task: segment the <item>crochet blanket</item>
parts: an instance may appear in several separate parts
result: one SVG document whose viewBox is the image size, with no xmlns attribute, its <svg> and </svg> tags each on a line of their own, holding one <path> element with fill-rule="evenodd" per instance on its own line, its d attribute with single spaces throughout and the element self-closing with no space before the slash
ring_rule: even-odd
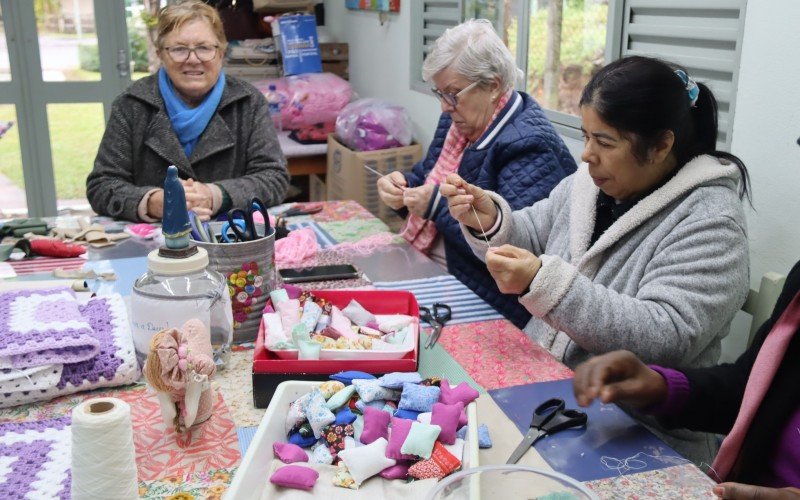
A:
<svg viewBox="0 0 800 500">
<path fill-rule="evenodd" d="M 0 424 L 0 498 L 43 498 L 68 500 L 70 496 L 71 482 L 70 468 L 71 464 L 71 445 L 70 416 L 55 419 L 31 422 Z"/>
<path fill-rule="evenodd" d="M 41 290 L 23 290 L 11 291 L 0 294 L 0 368 L 7 369 L 11 368 L 20 369 L 49 364 L 75 363 L 88 360 L 98 354 L 100 344 L 93 334 L 92 328 L 80 312 L 79 305 L 73 292 L 65 287 Z"/>
<path fill-rule="evenodd" d="M 0 408 L 52 399 L 57 396 L 98 388 L 129 384 L 138 380 L 140 374 L 132 339 L 125 305 L 121 296 L 115 295 L 93 298 L 85 305 L 79 307 L 79 313 L 90 327 L 91 336 L 99 345 L 99 352 L 89 360 L 77 363 L 64 363 L 58 383 L 49 387 L 41 387 L 34 391 L 21 390 L 0 379 Z"/>
</svg>

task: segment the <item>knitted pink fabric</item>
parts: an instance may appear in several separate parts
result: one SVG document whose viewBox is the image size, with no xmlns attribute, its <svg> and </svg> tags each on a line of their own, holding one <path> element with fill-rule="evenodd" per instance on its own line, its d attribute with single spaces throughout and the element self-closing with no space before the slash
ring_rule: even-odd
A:
<svg viewBox="0 0 800 500">
<path fill-rule="evenodd" d="M 782 361 L 789 343 L 800 324 L 800 292 L 793 299 L 767 336 L 757 356 L 748 379 L 739 413 L 732 429 L 723 442 L 719 451 L 712 465 L 713 469 L 722 480 L 728 477 L 737 460 L 744 438 L 763 399 Z"/>
<path fill-rule="evenodd" d="M 193 319 L 188 321 L 179 329 L 168 330 L 162 337 L 156 348 L 157 355 L 161 365 L 162 382 L 174 389 L 170 392 L 171 399 L 183 410 L 183 400 L 185 393 L 185 388 L 190 372 L 208 376 L 210 380 L 217 370 L 213 360 L 213 354 L 209 332 L 201 321 Z M 211 415 L 213 404 L 213 391 L 210 387 L 201 394 L 197 415 L 194 424 L 201 423 L 208 419 Z M 181 414 L 180 419 L 182 427 L 183 418 Z"/>
<path fill-rule="evenodd" d="M 469 143 L 468 138 L 459 133 L 455 125 L 451 125 L 436 163 L 425 180 L 425 184 L 441 184 L 449 174 L 458 171 L 464 152 Z M 435 223 L 431 220 L 427 220 L 413 214 L 409 214 L 405 225 L 400 235 L 416 248 L 426 254 L 430 251 L 437 234 Z M 499 100 L 487 127 L 488 129 L 508 102 L 512 94 L 509 89 Z"/>
</svg>

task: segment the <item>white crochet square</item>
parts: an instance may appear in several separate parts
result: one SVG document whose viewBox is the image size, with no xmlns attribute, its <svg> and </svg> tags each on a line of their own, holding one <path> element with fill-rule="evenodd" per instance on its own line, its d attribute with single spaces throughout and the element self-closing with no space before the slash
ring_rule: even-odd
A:
<svg viewBox="0 0 800 500">
<path fill-rule="evenodd" d="M 90 325 L 80 316 L 77 301 L 73 295 L 65 291 L 60 293 L 44 295 L 35 294 L 25 297 L 18 297 L 10 304 L 8 325 L 10 330 L 21 333 L 50 330 L 85 329 L 91 329 Z M 53 321 L 43 322 L 35 320 L 37 309 L 59 302 L 73 302 L 76 317 L 66 320 L 53 318 Z"/>
</svg>

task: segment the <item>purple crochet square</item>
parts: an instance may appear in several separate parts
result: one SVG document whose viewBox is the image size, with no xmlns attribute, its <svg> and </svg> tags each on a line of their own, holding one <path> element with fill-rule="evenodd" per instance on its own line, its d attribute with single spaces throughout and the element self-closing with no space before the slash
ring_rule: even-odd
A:
<svg viewBox="0 0 800 500">
<path fill-rule="evenodd" d="M 103 299 L 94 299 L 79 309 L 94 331 L 94 335 L 100 344 L 100 352 L 94 357 L 81 363 L 65 364 L 62 373 L 61 379 L 57 387 L 61 389 L 69 382 L 76 386 L 80 386 L 85 381 L 96 383 L 101 376 L 108 380 L 112 380 L 123 361 L 117 354 L 118 349 L 113 337 L 112 315 L 107 301 Z"/>
<path fill-rule="evenodd" d="M 91 358 L 99 352 L 99 343 L 92 335 L 92 328 L 82 317 L 73 293 L 67 287 L 41 290 L 18 290 L 0 294 L 0 356 L 10 356 L 14 367 L 19 369 L 38 365 L 81 362 Z"/>
<path fill-rule="evenodd" d="M 4 477 L 0 477 L 0 498 L 58 498 L 66 500 L 70 498 L 71 481 L 69 452 L 51 453 L 57 447 L 68 446 L 61 435 L 70 422 L 70 416 L 55 419 L 32 422 L 0 424 L 0 457 L 14 460 L 7 464 L 9 470 Z M 49 470 L 44 470 L 45 464 L 53 461 L 53 457 L 61 457 L 64 463 L 51 463 Z M 41 438 L 29 435 L 31 430 L 41 433 Z M 40 488 L 46 488 L 45 492 Z M 56 477 L 62 480 L 57 481 Z M 36 489 L 38 484 L 40 489 Z"/>
</svg>

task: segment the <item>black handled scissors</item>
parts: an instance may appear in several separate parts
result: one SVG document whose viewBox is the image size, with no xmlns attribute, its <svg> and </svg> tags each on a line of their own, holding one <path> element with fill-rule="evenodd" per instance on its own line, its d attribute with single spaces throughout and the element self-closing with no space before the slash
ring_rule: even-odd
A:
<svg viewBox="0 0 800 500">
<path fill-rule="evenodd" d="M 253 198 L 247 209 L 233 209 L 227 212 L 226 217 L 228 222 L 224 223 L 222 227 L 221 236 L 224 241 L 229 243 L 233 241 L 243 242 L 256 240 L 262 237 L 258 233 L 258 229 L 254 221 L 253 216 L 255 212 L 260 212 L 264 218 L 265 230 L 264 235 L 268 234 L 270 229 L 268 214 L 264 203 L 258 198 Z M 228 231 L 233 231 L 235 239 L 231 239 Z M 235 222 L 243 220 L 243 224 Z"/>
<path fill-rule="evenodd" d="M 521 442 L 508 459 L 507 464 L 514 464 L 541 438 L 570 428 L 585 427 L 587 423 L 587 413 L 572 409 L 565 409 L 565 400 L 558 398 L 552 398 L 539 405 L 534 411 L 530 428 Z"/>
<path fill-rule="evenodd" d="M 323 207 L 323 203 L 307 203 L 305 204 L 294 204 L 288 209 L 276 215 L 276 226 L 281 226 L 286 224 L 286 219 L 290 217 L 315 214 L 321 211 Z"/>
<path fill-rule="evenodd" d="M 452 311 L 449 305 L 442 303 L 435 303 L 432 305 L 433 313 L 426 307 L 420 307 L 420 317 L 428 323 L 430 324 L 433 329 L 427 343 L 425 345 L 426 349 L 431 348 L 435 345 L 442 331 L 444 324 L 452 318 Z"/>
</svg>

